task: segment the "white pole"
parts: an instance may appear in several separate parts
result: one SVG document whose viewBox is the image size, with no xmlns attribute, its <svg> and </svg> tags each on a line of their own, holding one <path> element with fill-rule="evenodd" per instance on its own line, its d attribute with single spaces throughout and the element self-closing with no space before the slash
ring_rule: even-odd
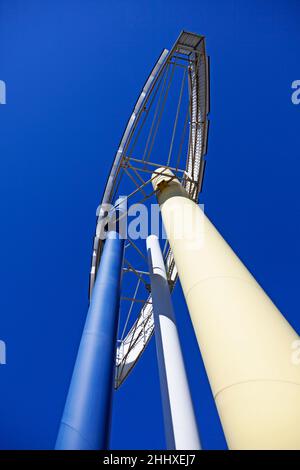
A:
<svg viewBox="0 0 300 470">
<path fill-rule="evenodd" d="M 196 203 L 190 200 L 187 193 L 178 180 L 170 170 L 161 168 L 157 170 L 153 176 L 153 183 L 160 204 L 163 222 L 173 254 L 186 300 L 228 444 L 230 449 L 300 449 L 300 367 L 293 357 L 293 349 L 299 337 Z"/>
<path fill-rule="evenodd" d="M 165 430 L 168 450 L 196 450 L 201 448 L 193 406 L 188 384 L 173 308 L 163 258 L 157 236 L 151 235 L 147 239 L 147 247 L 151 285 L 156 344 L 160 381 Z"/>
</svg>

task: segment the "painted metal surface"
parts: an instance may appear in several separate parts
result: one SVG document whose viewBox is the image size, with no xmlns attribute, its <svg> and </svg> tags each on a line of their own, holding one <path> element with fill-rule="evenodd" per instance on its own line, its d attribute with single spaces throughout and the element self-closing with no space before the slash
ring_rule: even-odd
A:
<svg viewBox="0 0 300 470">
<path fill-rule="evenodd" d="M 175 260 L 183 290 L 227 441 L 229 449 L 300 449 L 300 368 L 292 359 L 292 346 L 299 337 L 197 204 L 191 200 L 183 187 L 170 171 L 162 168 L 161 175 L 156 177 L 153 182 L 160 205 L 165 228 Z"/>
<path fill-rule="evenodd" d="M 199 450 L 201 446 L 191 397 L 178 333 L 171 298 L 170 290 L 163 258 L 157 236 L 152 235 L 147 238 L 147 250 L 148 254 L 155 329 L 155 336 L 161 391 L 167 449 L 172 450 Z"/>
<path fill-rule="evenodd" d="M 80 345 L 62 419 L 56 444 L 56 449 L 65 449 L 88 450 L 107 449 L 108 445 L 111 415 L 111 405 L 113 386 L 119 308 L 121 273 L 123 260 L 124 240 L 120 238 L 118 232 L 109 232 L 105 242 L 102 256 Z"/>
</svg>

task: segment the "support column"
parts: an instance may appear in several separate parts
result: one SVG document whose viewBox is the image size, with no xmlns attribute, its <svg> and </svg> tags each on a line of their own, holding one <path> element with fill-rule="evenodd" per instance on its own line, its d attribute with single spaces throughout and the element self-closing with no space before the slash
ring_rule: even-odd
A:
<svg viewBox="0 0 300 470">
<path fill-rule="evenodd" d="M 161 208 L 162 217 L 178 271 L 184 293 L 223 427 L 229 448 L 234 449 L 300 449 L 300 367 L 293 360 L 293 346 L 299 337 L 246 268 L 197 204 L 190 200 L 186 192 L 179 182 L 169 170 L 161 168 L 153 176 L 153 182 Z"/>
<path fill-rule="evenodd" d="M 167 448 L 170 450 L 198 450 L 201 448 L 194 411 L 184 364 L 171 298 L 163 258 L 157 236 L 152 235 L 147 238 L 147 249 L 148 255 L 154 318 L 155 326 L 155 335 L 162 401 Z"/>
<path fill-rule="evenodd" d="M 93 291 L 90 305 L 80 345 L 68 394 L 56 444 L 56 449 L 91 450 L 107 449 L 110 431 L 111 411 L 116 348 L 116 339 L 118 323 L 120 294 L 120 285 L 124 245 L 124 239 L 120 239 L 118 232 L 110 231 L 105 242 L 102 256 Z"/>
</svg>

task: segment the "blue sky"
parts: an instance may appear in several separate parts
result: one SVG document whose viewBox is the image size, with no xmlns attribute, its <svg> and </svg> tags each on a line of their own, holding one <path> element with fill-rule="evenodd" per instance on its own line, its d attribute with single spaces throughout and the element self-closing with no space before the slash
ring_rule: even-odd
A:
<svg viewBox="0 0 300 470">
<path fill-rule="evenodd" d="M 96 210 L 113 156 L 133 105 L 148 73 L 163 48 L 171 46 L 182 29 L 205 34 L 211 62 L 211 99 L 210 128 L 206 174 L 201 199 L 207 214 L 296 330 L 300 332 L 299 298 L 300 230 L 298 202 L 299 196 L 299 139 L 300 107 L 291 103 L 291 83 L 300 77 L 299 54 L 299 25 L 300 5 L 297 0 L 248 0 L 124 1 L 66 0 L 42 1 L 0 0 L 0 78 L 7 84 L 7 105 L 0 105 L 0 202 L 2 223 L 0 250 L 1 255 L 0 338 L 7 343 L 7 365 L 0 367 L 0 448 L 38 449 L 53 448 L 87 309 L 88 276 Z M 155 350 L 153 340 L 137 367 L 114 397 L 112 448 L 160 449 L 165 447 Z M 226 447 L 179 284 L 173 297 L 203 445 L 207 449 L 222 449 Z"/>
</svg>

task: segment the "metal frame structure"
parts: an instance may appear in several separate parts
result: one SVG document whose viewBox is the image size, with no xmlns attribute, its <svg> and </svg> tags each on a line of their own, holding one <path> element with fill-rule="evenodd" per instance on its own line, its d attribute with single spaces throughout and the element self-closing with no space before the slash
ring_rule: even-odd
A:
<svg viewBox="0 0 300 470">
<path fill-rule="evenodd" d="M 204 156 L 207 150 L 209 99 L 209 62 L 206 54 L 204 37 L 197 34 L 183 31 L 170 51 L 165 49 L 161 54 L 146 82 L 132 112 L 124 132 L 114 159 L 104 192 L 101 206 L 108 204 L 115 204 L 122 179 L 130 181 L 134 188 L 127 196 L 130 203 L 137 196 L 140 202 L 149 201 L 154 194 L 151 183 L 153 171 L 163 166 L 173 171 L 176 177 L 180 180 L 192 200 L 197 201 L 202 185 L 205 166 Z M 151 337 L 154 329 L 152 302 L 147 271 L 129 261 L 127 254 L 132 249 L 147 263 L 146 252 L 129 238 L 126 245 L 123 272 L 135 275 L 136 285 L 133 295 L 123 290 L 121 296 L 121 302 L 129 305 L 122 334 L 118 341 L 116 361 L 116 376 L 115 387 L 118 388 L 126 378 L 143 352 Z M 183 75 L 179 90 L 179 95 L 175 113 L 168 152 L 158 158 L 152 150 L 161 122 L 175 69 L 180 69 Z M 104 213 L 101 209 L 97 218 L 90 272 L 89 295 L 91 297 L 103 248 L 102 234 L 104 229 L 105 221 Z M 170 288 L 173 288 L 177 279 L 177 272 L 172 253 L 167 242 L 164 248 L 164 256 Z M 148 133 L 143 154 L 135 155 L 133 151 L 154 103 L 156 107 Z M 183 125 L 179 126 L 179 118 L 185 92 L 188 100 L 186 116 Z M 129 321 L 133 307 L 137 304 L 141 306 L 134 322 L 130 327 Z M 138 299 L 139 288 L 142 284 L 146 289 L 146 295 Z M 172 162 L 175 145 L 176 141 L 179 149 L 177 158 Z M 187 136 L 186 157 L 181 156 L 185 153 L 184 144 L 186 134 Z M 178 130 L 181 126 L 181 136 L 178 140 Z M 147 192 L 150 185 L 151 193 Z"/>
<path fill-rule="evenodd" d="M 78 353 L 56 444 L 57 449 L 104 449 L 108 447 L 111 416 L 112 389 L 114 380 L 116 389 L 123 383 L 145 349 L 155 328 L 156 344 L 167 445 L 171 449 L 199 449 L 200 443 L 170 295 L 178 275 L 228 445 L 229 449 L 299 449 L 300 395 L 300 370 L 290 357 L 290 347 L 299 337 L 198 205 L 198 198 L 203 179 L 208 127 L 208 64 L 203 37 L 192 33 L 182 32 L 171 51 L 164 50 L 145 85 L 127 125 L 109 175 L 97 221 L 90 280 L 90 305 Z M 166 236 L 163 252 L 152 226 L 154 201 L 160 212 Z M 142 217 L 129 223 L 121 223 L 122 218 L 137 214 L 131 209 L 138 206 Z M 149 203 L 151 210 L 151 237 L 148 229 Z M 115 358 L 118 329 L 123 332 L 118 340 L 117 354 Z M 133 295 L 132 290 L 131 275 L 136 282 Z"/>
</svg>

